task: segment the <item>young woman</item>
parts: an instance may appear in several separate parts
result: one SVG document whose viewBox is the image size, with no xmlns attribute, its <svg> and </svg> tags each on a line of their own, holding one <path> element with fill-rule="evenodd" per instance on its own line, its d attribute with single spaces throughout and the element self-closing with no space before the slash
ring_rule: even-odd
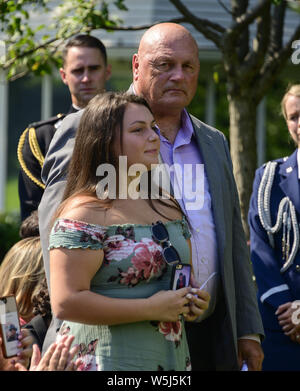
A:
<svg viewBox="0 0 300 391">
<path fill-rule="evenodd" d="M 127 157 L 127 170 L 135 164 L 141 164 L 149 170 L 153 164 L 157 164 L 160 144 L 151 110 L 144 99 L 124 93 L 111 92 L 93 97 L 84 112 L 78 129 L 63 202 L 60 207 L 50 235 L 50 273 L 52 310 L 57 317 L 64 320 L 59 334 L 72 334 L 80 348 L 80 357 L 84 363 L 83 370 L 183 370 L 190 369 L 190 360 L 184 327 L 184 319 L 193 320 L 208 307 L 209 296 L 206 292 L 186 287 L 176 291 L 170 290 L 172 268 L 170 254 L 178 253 L 181 263 L 190 263 L 189 231 L 185 219 L 175 201 L 171 199 L 150 199 L 151 185 L 148 190 L 149 197 L 131 198 L 129 189 L 134 180 L 129 175 L 125 178 L 120 156 Z M 108 167 L 108 163 L 115 168 L 116 187 L 110 183 L 105 190 L 108 197 L 105 201 L 98 198 L 97 184 L 105 178 L 98 176 L 102 167 Z M 124 185 L 120 196 L 121 185 L 125 182 L 128 186 L 124 197 Z M 114 174 L 108 180 L 114 180 Z"/>
</svg>

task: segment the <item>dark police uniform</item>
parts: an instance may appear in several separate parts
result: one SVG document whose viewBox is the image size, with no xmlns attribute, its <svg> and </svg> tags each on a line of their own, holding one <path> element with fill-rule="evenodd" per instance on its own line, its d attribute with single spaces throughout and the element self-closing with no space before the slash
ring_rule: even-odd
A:
<svg viewBox="0 0 300 391">
<path fill-rule="evenodd" d="M 19 184 L 18 182 L 20 206 L 21 222 L 33 212 L 33 211 L 37 209 L 43 194 L 45 186 L 42 181 L 41 174 L 44 158 L 47 152 L 52 139 L 56 130 L 66 115 L 78 111 L 72 106 L 67 114 L 59 114 L 44 121 L 41 121 L 30 124 L 24 131 L 19 140 L 17 154 L 21 168 L 19 172 Z"/>
<path fill-rule="evenodd" d="M 250 203 L 249 214 L 251 258 L 258 288 L 258 302 L 265 330 L 265 338 L 262 344 L 264 352 L 263 370 L 291 370 L 300 371 L 300 345 L 292 341 L 282 330 L 275 313 L 279 305 L 300 299 L 300 259 L 299 242 L 300 202 L 300 184 L 298 176 L 297 149 L 291 156 L 273 161 L 274 169 L 270 186 L 270 192 L 261 192 L 264 172 L 268 169 L 266 164 L 257 169 L 253 185 L 253 192 Z M 265 219 L 261 219 L 262 214 L 259 210 L 260 205 L 270 213 L 271 226 L 274 227 L 281 212 L 287 213 L 287 202 L 284 209 L 278 207 L 284 198 L 293 205 L 290 223 L 290 231 L 282 224 L 278 224 L 278 230 L 269 236 L 263 225 Z M 295 255 L 287 261 L 293 249 Z M 259 194 L 263 194 L 261 201 Z M 287 219 L 283 216 L 282 222 Z"/>
</svg>

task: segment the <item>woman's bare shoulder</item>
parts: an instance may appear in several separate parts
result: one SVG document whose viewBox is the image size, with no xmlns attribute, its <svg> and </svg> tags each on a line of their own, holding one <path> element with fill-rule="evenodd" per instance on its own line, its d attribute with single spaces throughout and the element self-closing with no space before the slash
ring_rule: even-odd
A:
<svg viewBox="0 0 300 391">
<path fill-rule="evenodd" d="M 67 200 L 58 218 L 64 218 L 76 220 L 81 221 L 92 224 L 105 225 L 106 216 L 107 210 L 107 206 L 99 201 L 97 198 L 89 195 L 77 195 Z"/>
</svg>

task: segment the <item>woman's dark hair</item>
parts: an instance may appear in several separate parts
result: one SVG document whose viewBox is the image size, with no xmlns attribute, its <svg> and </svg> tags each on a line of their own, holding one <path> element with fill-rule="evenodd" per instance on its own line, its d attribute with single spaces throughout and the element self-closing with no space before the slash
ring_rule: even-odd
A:
<svg viewBox="0 0 300 391">
<path fill-rule="evenodd" d="M 38 212 L 39 211 L 35 210 L 22 222 L 20 227 L 19 234 L 22 240 L 23 239 L 29 237 L 38 236 L 40 235 L 39 230 Z"/>
<path fill-rule="evenodd" d="M 122 149 L 122 142 L 123 120 L 126 108 L 129 103 L 143 105 L 151 111 L 150 107 L 144 99 L 140 97 L 126 93 L 107 92 L 96 95 L 88 104 L 82 116 L 76 133 L 75 142 L 73 153 L 68 170 L 68 174 L 66 187 L 63 198 L 64 200 L 71 196 L 79 193 L 96 194 L 96 187 L 100 177 L 96 175 L 97 167 L 102 164 L 110 164 L 118 169 L 118 160 L 114 150 L 115 140 L 119 139 Z"/>
<path fill-rule="evenodd" d="M 40 283 L 38 292 L 32 297 L 33 311 L 34 315 L 40 315 L 43 317 L 47 318 L 51 318 L 52 317 L 52 313 L 50 299 L 47 282 L 46 277 L 45 277 L 41 283 Z"/>
<path fill-rule="evenodd" d="M 145 106 L 152 112 L 148 104 L 144 98 L 124 92 L 107 92 L 96 95 L 88 104 L 83 113 L 76 133 L 74 149 L 68 170 L 67 183 L 63 197 L 63 201 L 78 194 L 86 194 L 96 196 L 96 188 L 98 183 L 101 178 L 96 173 L 99 166 L 103 164 L 111 164 L 118 172 L 118 157 L 115 152 L 115 141 L 119 140 L 122 152 L 122 144 L 123 122 L 125 111 L 129 103 Z M 148 197 L 149 203 L 155 210 L 151 197 Z M 65 202 L 63 202 L 56 215 L 56 217 L 63 208 Z"/>
</svg>

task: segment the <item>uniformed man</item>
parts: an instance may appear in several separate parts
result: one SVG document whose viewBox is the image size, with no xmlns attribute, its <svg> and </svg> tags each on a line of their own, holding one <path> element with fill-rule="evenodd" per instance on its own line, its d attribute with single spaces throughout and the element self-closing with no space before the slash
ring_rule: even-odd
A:
<svg viewBox="0 0 300 391">
<path fill-rule="evenodd" d="M 297 148 L 290 156 L 270 161 L 257 169 L 253 185 L 253 190 L 249 210 L 250 242 L 252 263 L 258 289 L 258 302 L 264 326 L 266 337 L 262 344 L 265 358 L 263 364 L 263 371 L 300 371 L 300 319 L 297 315 L 300 303 L 300 253 L 299 249 L 300 239 L 299 225 L 300 219 L 300 114 L 300 84 L 296 84 L 289 87 L 281 102 L 282 111 L 289 133 Z"/>
<path fill-rule="evenodd" d="M 47 120 L 33 123 L 28 126 L 20 137 L 17 153 L 21 168 L 19 174 L 19 193 L 21 216 L 22 221 L 31 214 L 31 212 L 37 209 L 43 194 L 45 186 L 42 181 L 41 172 L 45 156 L 48 150 L 51 141 L 55 132 L 63 118 L 70 113 L 75 112 L 85 107 L 90 100 L 97 94 L 105 89 L 105 83 L 110 78 L 111 72 L 111 67 L 107 62 L 106 48 L 100 40 L 92 36 L 82 34 L 75 37 L 68 41 L 63 51 L 63 67 L 59 69 L 62 80 L 69 88 L 72 104 L 67 114 L 59 114 Z"/>
</svg>

